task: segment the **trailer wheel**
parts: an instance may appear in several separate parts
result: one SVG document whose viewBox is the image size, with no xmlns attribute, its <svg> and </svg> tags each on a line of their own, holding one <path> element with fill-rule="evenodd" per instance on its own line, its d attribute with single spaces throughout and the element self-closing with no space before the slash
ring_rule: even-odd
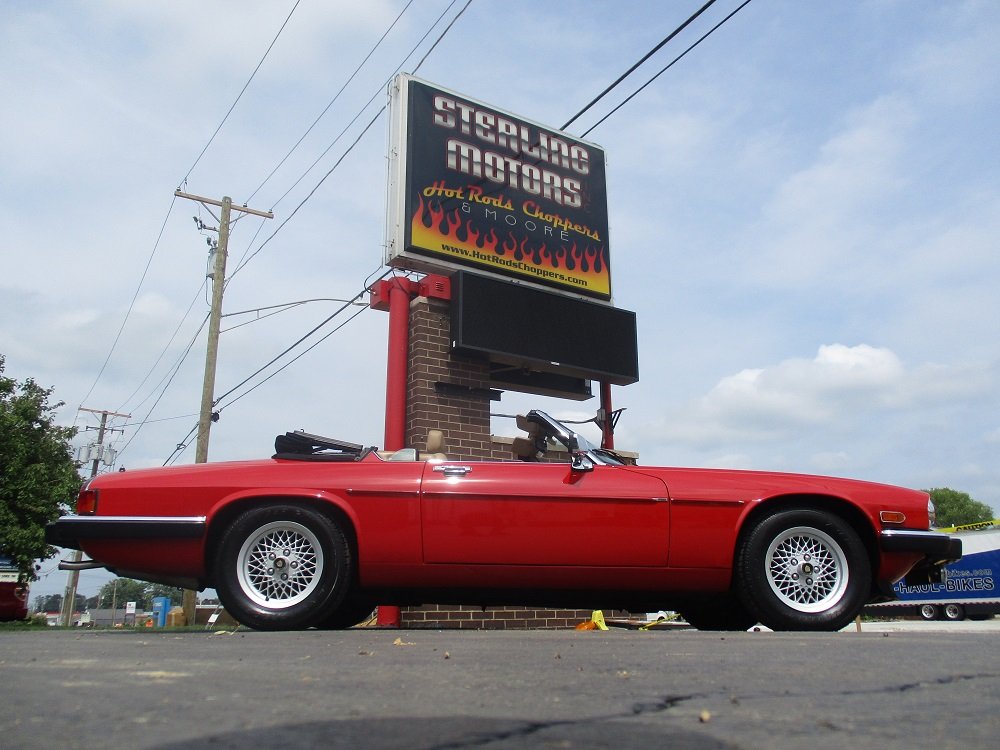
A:
<svg viewBox="0 0 1000 750">
<path fill-rule="evenodd" d="M 949 604 L 944 607 L 944 613 L 945 619 L 952 621 L 959 621 L 965 619 L 965 612 L 963 607 L 957 604 Z"/>
<path fill-rule="evenodd" d="M 937 619 L 939 615 L 938 607 L 932 604 L 922 604 L 919 609 L 919 613 L 922 619 L 929 621 Z"/>
</svg>

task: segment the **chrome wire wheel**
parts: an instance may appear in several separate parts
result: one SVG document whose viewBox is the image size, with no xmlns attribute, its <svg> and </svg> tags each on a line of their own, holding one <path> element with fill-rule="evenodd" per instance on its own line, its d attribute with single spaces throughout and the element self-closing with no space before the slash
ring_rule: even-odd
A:
<svg viewBox="0 0 1000 750">
<path fill-rule="evenodd" d="M 765 560 L 768 582 L 772 591 L 782 603 L 794 610 L 805 613 L 823 612 L 833 607 L 843 598 L 849 584 L 849 564 L 844 550 L 832 537 L 816 528 L 804 526 L 797 526 L 784 531 L 773 539 L 766 551 Z"/>
<path fill-rule="evenodd" d="M 316 589 L 323 574 L 324 558 L 320 540 L 308 527 L 293 521 L 275 521 L 261 526 L 245 540 L 237 557 L 237 576 L 240 589 L 252 603 L 272 609 L 281 609 L 294 606 L 309 597 Z"/>
</svg>

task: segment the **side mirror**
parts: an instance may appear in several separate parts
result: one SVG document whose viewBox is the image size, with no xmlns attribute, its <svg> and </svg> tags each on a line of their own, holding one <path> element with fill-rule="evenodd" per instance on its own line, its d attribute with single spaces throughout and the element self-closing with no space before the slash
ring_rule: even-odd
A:
<svg viewBox="0 0 1000 750">
<path fill-rule="evenodd" d="M 585 453 L 577 452 L 573 454 L 571 461 L 571 469 L 575 472 L 589 472 L 594 470 L 594 463 Z"/>
</svg>

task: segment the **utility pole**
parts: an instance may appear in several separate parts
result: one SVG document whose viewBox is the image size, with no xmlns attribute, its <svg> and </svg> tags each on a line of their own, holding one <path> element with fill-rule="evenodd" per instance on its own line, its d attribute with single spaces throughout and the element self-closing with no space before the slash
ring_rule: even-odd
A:
<svg viewBox="0 0 1000 750">
<path fill-rule="evenodd" d="M 206 358 L 199 420 L 196 440 L 195 463 L 207 463 L 211 424 L 218 418 L 214 411 L 214 394 L 226 267 L 231 213 L 235 211 L 267 218 L 273 218 L 273 213 L 249 208 L 245 206 L 233 206 L 231 198 L 226 196 L 220 201 L 183 192 L 177 189 L 175 196 L 199 202 L 211 213 L 209 206 L 221 207 L 218 230 L 219 238 L 214 253 L 212 272 L 212 296 L 207 341 Z M 186 622 L 190 625 L 195 623 L 196 591 L 185 590 L 183 596 L 183 606 Z"/>
<path fill-rule="evenodd" d="M 99 465 L 104 456 L 104 439 L 107 431 L 115 431 L 107 428 L 108 416 L 128 418 L 132 415 L 80 407 L 79 411 L 101 414 L 101 418 L 96 445 L 97 449 L 96 454 L 92 461 L 90 478 L 95 477 L 99 470 Z M 62 603 L 61 618 L 61 624 L 68 627 L 72 625 L 72 617 L 75 606 L 75 599 L 79 576 L 79 569 L 71 569 L 68 573 L 67 584 Z M 80 563 L 83 553 L 79 550 L 74 550 L 71 559 L 73 563 Z"/>
</svg>

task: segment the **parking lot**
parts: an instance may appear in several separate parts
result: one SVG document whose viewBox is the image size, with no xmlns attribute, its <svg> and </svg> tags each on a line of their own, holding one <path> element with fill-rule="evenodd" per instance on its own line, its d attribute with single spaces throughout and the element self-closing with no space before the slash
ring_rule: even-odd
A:
<svg viewBox="0 0 1000 750">
<path fill-rule="evenodd" d="M 759 632 L 723 634 L 671 628 L 654 631 L 439 631 L 366 629 L 280 633 L 166 631 L 20 631 L 0 634 L 0 724 L 5 746 L 23 748 L 119 746 L 137 748 L 246 747 L 495 748 L 550 747 L 832 748 L 994 747 L 1000 726 L 995 710 L 1000 700 L 1000 665 L 995 622 L 866 624 L 861 633 L 803 634 Z"/>
</svg>

